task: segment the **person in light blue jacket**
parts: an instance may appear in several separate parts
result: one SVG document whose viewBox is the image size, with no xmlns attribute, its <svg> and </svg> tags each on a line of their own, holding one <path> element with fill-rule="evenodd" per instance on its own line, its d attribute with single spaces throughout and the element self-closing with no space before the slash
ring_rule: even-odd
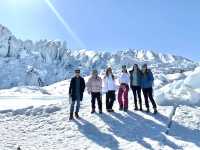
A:
<svg viewBox="0 0 200 150">
<path fill-rule="evenodd" d="M 138 100 L 139 99 L 140 112 L 141 111 L 143 111 L 142 106 L 141 90 L 141 83 L 142 73 L 137 64 L 134 64 L 133 68 L 130 72 L 130 86 L 132 90 L 134 97 L 135 110 L 137 111 L 138 109 L 138 104 L 137 106 Z"/>
<path fill-rule="evenodd" d="M 146 109 L 147 107 L 147 112 L 149 112 L 149 101 L 148 101 L 149 99 L 151 103 L 152 103 L 155 115 L 157 112 L 157 106 L 153 97 L 153 84 L 154 78 L 152 73 L 150 69 L 147 68 L 147 64 L 144 64 L 142 67 L 142 79 L 141 81 L 142 89 L 145 101 Z"/>
</svg>

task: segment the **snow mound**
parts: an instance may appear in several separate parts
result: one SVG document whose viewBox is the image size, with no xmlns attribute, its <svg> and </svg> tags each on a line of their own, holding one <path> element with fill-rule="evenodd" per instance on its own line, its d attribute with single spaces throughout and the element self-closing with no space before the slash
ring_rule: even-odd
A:
<svg viewBox="0 0 200 150">
<path fill-rule="evenodd" d="M 57 105 L 47 105 L 49 106 L 45 106 L 35 107 L 31 106 L 24 108 L 14 110 L 10 109 L 4 110 L 0 110 L 0 113 L 3 114 L 10 114 L 12 116 L 21 115 L 32 116 L 41 115 L 45 115 L 53 113 L 57 111 L 62 110 L 60 109 L 62 108 Z"/>
<path fill-rule="evenodd" d="M 155 94 L 157 101 L 160 105 L 180 105 L 178 104 L 184 105 L 182 104 L 191 105 L 200 105 L 200 67 L 199 67 L 194 70 L 195 71 L 191 73 L 183 80 L 181 80 L 175 81 L 171 83 L 156 91 Z"/>
<path fill-rule="evenodd" d="M 194 72 L 185 79 L 184 84 L 190 86 L 192 88 L 196 89 L 200 89 L 200 67 L 196 68 Z"/>
</svg>

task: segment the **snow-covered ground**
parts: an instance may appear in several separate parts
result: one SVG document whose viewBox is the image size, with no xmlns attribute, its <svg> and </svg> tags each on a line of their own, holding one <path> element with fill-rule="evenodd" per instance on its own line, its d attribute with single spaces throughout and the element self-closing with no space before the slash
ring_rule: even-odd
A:
<svg viewBox="0 0 200 150">
<path fill-rule="evenodd" d="M 82 119 L 68 122 L 69 106 L 67 100 L 62 102 L 61 104 L 55 104 L 42 106 L 30 107 L 14 110 L 1 111 L 0 116 L 0 144 L 0 149 L 5 150 L 11 150 L 16 149 L 19 144 L 22 149 L 35 150 L 47 150 L 45 149 L 57 150 L 72 149 L 70 150 L 81 149 L 110 149 L 115 150 L 120 149 L 127 150 L 132 149 L 137 150 L 150 149 L 155 150 L 160 149 L 164 150 L 177 149 L 200 149 L 200 117 L 200 107 L 195 108 L 187 106 L 179 106 L 176 110 L 175 114 L 172 118 L 173 110 L 173 106 L 159 106 L 159 114 L 156 115 L 133 111 L 133 101 L 131 95 L 130 107 L 130 111 L 127 113 L 117 111 L 119 106 L 115 102 L 115 107 L 116 113 L 110 114 L 106 113 L 104 108 L 104 114 L 100 115 L 98 114 L 90 115 L 90 98 L 86 94 L 82 105 L 80 115 Z M 104 100 L 104 107 L 105 105 L 105 98 Z M 171 126 L 169 125 L 172 120 Z"/>
<path fill-rule="evenodd" d="M 43 88 L 29 87 L 14 88 L 0 92 L 2 97 L 0 101 L 0 105 L 7 102 L 10 106 L 11 99 L 13 99 L 14 105 L 19 107 L 17 109 L 13 108 L 0 110 L 0 149 L 5 150 L 11 150 L 16 149 L 18 145 L 23 149 L 34 150 L 62 150 L 67 149 L 71 150 L 86 149 L 92 150 L 97 149 L 101 150 L 106 149 L 119 150 L 117 149 L 128 150 L 141 150 L 145 149 L 149 150 L 171 150 L 178 149 L 191 150 L 196 150 L 200 149 L 200 107 L 192 105 L 180 105 L 182 102 L 171 103 L 171 106 L 165 106 L 167 103 L 161 103 L 163 106 L 158 107 L 159 114 L 153 115 L 152 113 L 148 114 L 141 112 L 137 112 L 133 110 L 133 97 L 131 91 L 129 94 L 130 103 L 129 104 L 129 112 L 127 113 L 118 111 L 118 104 L 116 100 L 114 108 L 117 112 L 110 114 L 105 111 L 105 95 L 103 96 L 104 112 L 102 115 L 98 114 L 90 114 L 91 109 L 90 102 L 90 96 L 86 93 L 85 93 L 80 112 L 81 120 L 68 121 L 69 111 L 69 104 L 67 96 L 69 81 L 65 80 Z M 190 72 L 188 77 L 183 81 L 187 81 L 192 77 L 197 76 L 198 68 L 194 72 Z M 171 73 L 170 78 L 166 77 L 169 81 L 172 78 L 178 78 L 176 73 L 173 77 Z M 15 97 L 19 97 L 20 92 L 25 97 L 14 100 Z M 13 98 L 5 97 L 6 91 Z M 20 99 L 28 102 L 26 103 L 20 103 Z M 170 81 L 166 86 L 173 85 Z M 182 80 L 182 76 L 181 79 L 173 82 L 178 82 Z M 159 98 L 155 100 L 159 103 Z M 174 101 L 179 101 L 179 99 L 174 99 Z M 30 94 L 25 95 L 26 92 Z"/>
</svg>

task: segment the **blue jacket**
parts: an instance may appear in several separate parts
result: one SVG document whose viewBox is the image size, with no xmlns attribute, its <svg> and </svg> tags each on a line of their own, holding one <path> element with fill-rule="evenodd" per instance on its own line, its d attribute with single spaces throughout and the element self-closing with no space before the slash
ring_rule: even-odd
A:
<svg viewBox="0 0 200 150">
<path fill-rule="evenodd" d="M 130 86 L 141 86 L 142 75 L 141 71 L 139 71 L 136 73 L 135 74 L 133 70 L 131 70 L 130 73 Z"/>
<path fill-rule="evenodd" d="M 151 70 L 148 69 L 147 72 L 146 76 L 143 72 L 142 77 L 142 88 L 152 88 L 154 79 L 153 75 L 151 71 Z"/>
</svg>

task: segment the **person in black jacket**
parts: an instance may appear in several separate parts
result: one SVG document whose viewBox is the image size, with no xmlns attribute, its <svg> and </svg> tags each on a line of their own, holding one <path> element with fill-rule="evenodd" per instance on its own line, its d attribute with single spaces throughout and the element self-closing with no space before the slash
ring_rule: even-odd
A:
<svg viewBox="0 0 200 150">
<path fill-rule="evenodd" d="M 75 71 L 75 77 L 72 78 L 70 83 L 69 92 L 69 96 L 71 96 L 72 100 L 72 102 L 70 108 L 70 115 L 69 120 L 72 120 L 73 118 L 74 108 L 76 102 L 75 118 L 79 118 L 79 115 L 78 115 L 80 107 L 80 100 L 81 102 L 83 98 L 83 94 L 85 89 L 85 82 L 84 78 L 80 76 L 80 71 L 81 70 L 77 69 Z"/>
</svg>

